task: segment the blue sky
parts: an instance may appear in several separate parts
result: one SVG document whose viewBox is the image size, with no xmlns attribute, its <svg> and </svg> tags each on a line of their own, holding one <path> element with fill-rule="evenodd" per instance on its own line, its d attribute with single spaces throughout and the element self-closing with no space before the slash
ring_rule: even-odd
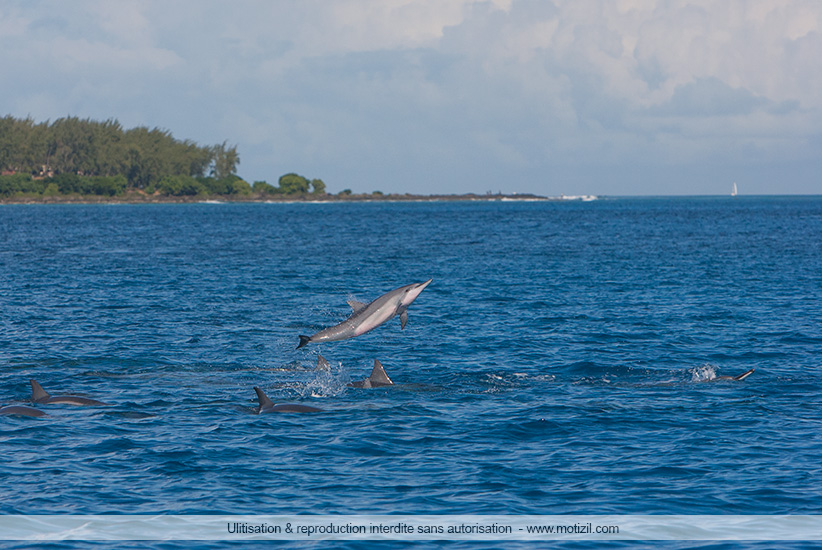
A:
<svg viewBox="0 0 822 550">
<path fill-rule="evenodd" d="M 304 0 L 0 1 L 0 113 L 44 121 L 70 115 L 168 129 L 176 137 L 207 145 L 225 142 L 238 146 L 242 178 L 273 182 L 289 171 L 325 180 L 329 191 L 439 193 L 531 192 L 541 194 L 656 195 L 727 194 L 736 180 L 741 194 L 822 193 L 822 3 L 817 1 L 491 0 Z"/>
</svg>

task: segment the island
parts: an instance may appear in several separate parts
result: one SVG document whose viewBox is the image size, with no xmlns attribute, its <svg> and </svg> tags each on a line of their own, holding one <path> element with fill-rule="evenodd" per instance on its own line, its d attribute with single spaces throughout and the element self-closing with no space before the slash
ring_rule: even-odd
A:
<svg viewBox="0 0 822 550">
<path fill-rule="evenodd" d="M 9 115 L 0 119 L 0 203 L 140 203 L 217 201 L 224 202 L 313 202 L 487 200 L 552 200 L 535 194 L 501 194 L 421 195 L 406 193 L 354 193 L 349 188 L 335 194 L 328 193 L 322 179 L 310 179 L 292 172 L 280 176 L 276 186 L 263 181 L 247 182 L 236 174 L 240 159 L 237 147 L 224 143 L 202 147 L 191 140 L 178 140 L 167 130 L 143 127 L 124 129 L 116 119 L 100 121 L 70 117 L 38 123 L 31 118 L 19 119 Z"/>
</svg>

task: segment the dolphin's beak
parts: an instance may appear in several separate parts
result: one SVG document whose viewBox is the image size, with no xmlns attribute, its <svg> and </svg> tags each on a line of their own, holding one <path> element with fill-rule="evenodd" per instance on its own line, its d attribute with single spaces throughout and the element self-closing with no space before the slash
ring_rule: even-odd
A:
<svg viewBox="0 0 822 550">
<path fill-rule="evenodd" d="M 428 281 L 411 286 L 410 288 L 402 299 L 402 304 L 406 307 L 412 303 L 427 286 L 431 283 L 433 279 L 429 279 Z"/>
</svg>

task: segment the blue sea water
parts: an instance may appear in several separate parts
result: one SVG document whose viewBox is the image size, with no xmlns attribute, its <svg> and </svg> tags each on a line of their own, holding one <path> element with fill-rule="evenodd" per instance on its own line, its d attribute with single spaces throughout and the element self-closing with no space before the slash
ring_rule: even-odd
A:
<svg viewBox="0 0 822 550">
<path fill-rule="evenodd" d="M 715 197 L 707 198 L 621 198 L 584 202 L 457 202 L 314 204 L 0 205 L 0 405 L 27 403 L 32 377 L 53 394 L 78 393 L 113 404 L 109 407 L 41 406 L 48 418 L 0 416 L 0 514 L 820 514 L 822 488 L 822 197 Z M 359 338 L 295 349 L 299 339 L 350 315 L 349 298 L 367 302 L 393 288 L 431 278 L 433 282 L 409 309 L 409 325 L 401 331 L 398 318 Z M 275 401 L 308 404 L 325 410 L 315 414 L 256 414 L 255 384 Z M 348 389 L 345 383 L 367 376 L 376 357 L 397 385 L 373 390 Z M 710 381 L 717 376 L 738 374 L 756 368 L 745 382 Z M 314 371 L 319 352 L 332 363 L 331 373 Z"/>
</svg>

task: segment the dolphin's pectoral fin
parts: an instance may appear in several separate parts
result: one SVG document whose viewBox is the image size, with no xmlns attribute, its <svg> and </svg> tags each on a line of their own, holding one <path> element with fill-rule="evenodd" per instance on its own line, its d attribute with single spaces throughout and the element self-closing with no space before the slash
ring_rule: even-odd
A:
<svg viewBox="0 0 822 550">
<path fill-rule="evenodd" d="M 311 337 L 303 335 L 299 335 L 300 342 L 296 349 L 300 349 L 300 348 L 305 346 L 310 342 L 311 338 Z"/>
<path fill-rule="evenodd" d="M 348 305 L 353 309 L 354 313 L 355 313 L 367 307 L 367 304 L 362 303 L 358 301 L 352 299 L 347 301 Z"/>
<path fill-rule="evenodd" d="M 407 323 L 408 319 L 408 315 L 406 310 L 405 310 L 400 314 L 401 328 L 402 329 L 404 329 Z"/>
</svg>

